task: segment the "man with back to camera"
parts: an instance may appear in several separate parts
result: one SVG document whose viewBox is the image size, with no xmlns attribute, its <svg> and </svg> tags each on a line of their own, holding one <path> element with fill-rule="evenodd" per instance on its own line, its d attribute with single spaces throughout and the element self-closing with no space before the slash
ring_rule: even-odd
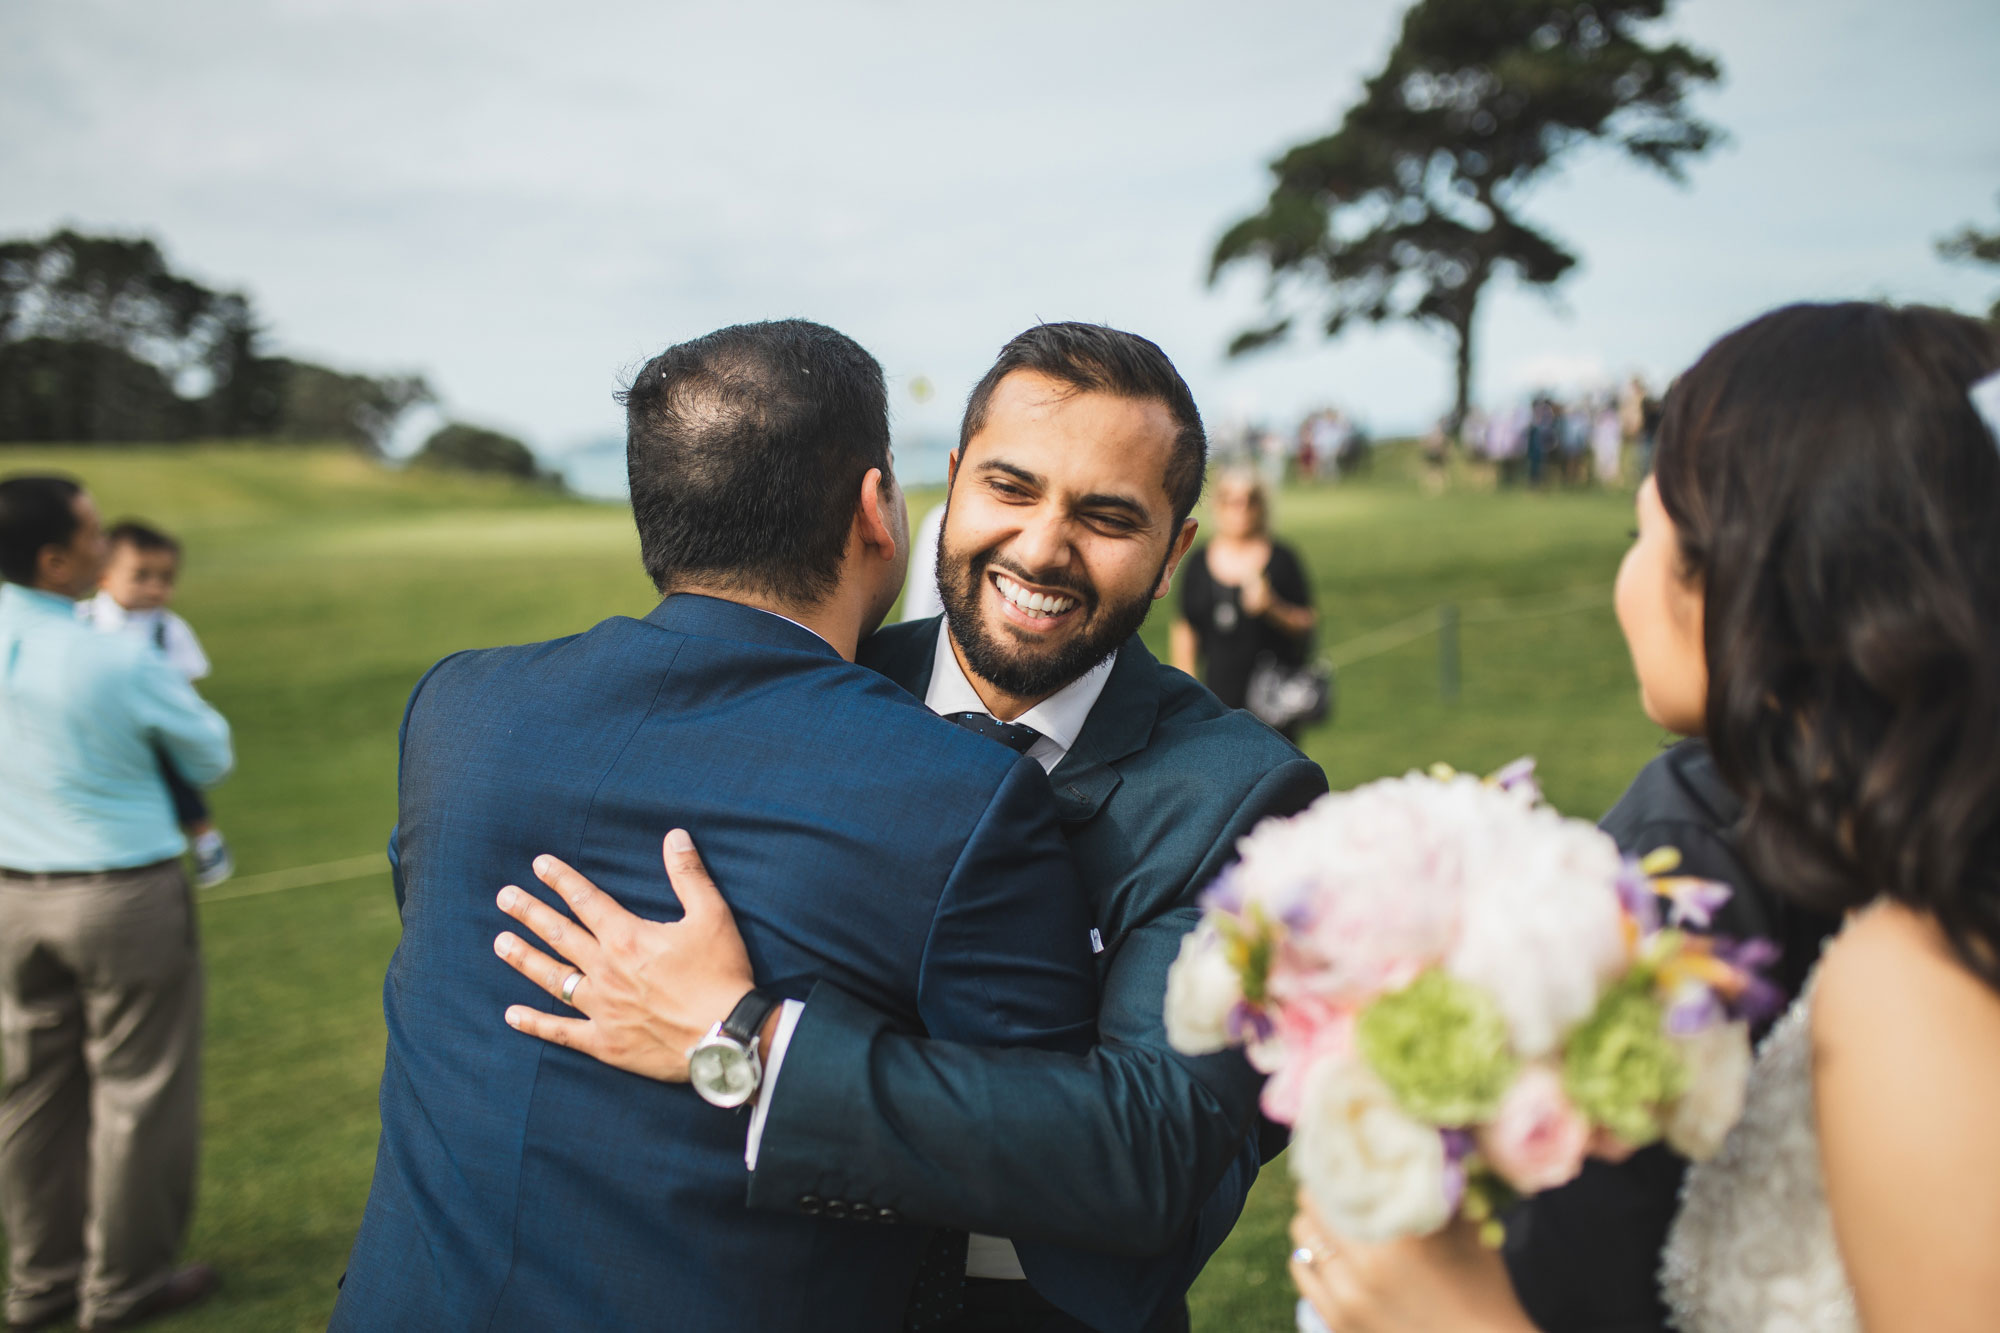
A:
<svg viewBox="0 0 2000 1333">
<path fill-rule="evenodd" d="M 1260 1156 L 1245 1146 L 1260 1080 L 1238 1054 L 1185 1058 L 1168 1047 L 1162 1019 L 1166 971 L 1197 914 L 1195 896 L 1233 856 L 1234 841 L 1264 817 L 1295 812 L 1327 789 L 1320 770 L 1251 716 L 1224 709 L 1198 682 L 1155 661 L 1135 633 L 1190 542 L 1206 453 L 1199 416 L 1184 383 L 1154 343 L 1098 325 L 1060 324 L 1034 327 L 1011 342 L 971 395 L 954 461 L 938 563 L 945 618 L 893 626 L 863 645 L 861 657 L 941 713 L 966 715 L 1049 768 L 1067 840 L 1097 914 L 1103 983 L 1097 1050 L 1087 1058 L 979 1049 L 915 1034 L 831 983 L 785 1009 L 751 1138 L 751 1205 L 796 1215 L 879 1208 L 978 1235 L 943 1237 L 912 1305 L 910 1328 L 1159 1329 L 1186 1327 L 1185 1290 L 1237 1218 Z M 504 958 L 553 994 L 580 972 L 572 997 L 584 1018 L 552 1019 L 524 1006 L 507 1015 L 523 1029 L 657 1078 L 686 1078 L 686 1050 L 753 982 L 721 909 L 669 926 L 636 920 L 581 881 L 562 884 L 583 922 L 619 945 L 601 949 L 571 921 L 524 902 L 509 910 L 571 961 L 559 963 L 509 934 L 498 941 Z M 668 860 L 676 886 L 707 901 L 706 876 L 692 851 Z M 735 899 L 732 879 L 718 866 L 714 879 Z"/>
<path fill-rule="evenodd" d="M 390 844 L 404 931 L 384 984 L 388 1037 L 377 1170 L 331 1326 L 351 1331 L 492 1329 L 875 1330 L 897 1323 L 926 1237 L 884 1207 L 855 1222 L 748 1210 L 743 1201 L 743 1120 L 682 1086 L 664 1086 L 511 1033 L 493 1018 L 534 991 L 492 958 L 492 884 L 563 873 L 548 851 L 657 916 L 678 910 L 659 882 L 663 829 L 700 827 L 711 859 L 729 877 L 745 945 L 776 989 L 746 997 L 717 1038 L 718 1056 L 754 1045 L 781 996 L 830 979 L 904 1022 L 974 1043 L 1083 1049 L 1096 1006 L 1087 905 L 1075 882 L 1039 768 L 942 719 L 851 657 L 894 602 L 907 562 L 906 512 L 891 471 L 883 374 L 871 356 L 831 328 L 785 321 L 729 328 L 665 350 L 641 371 L 626 397 L 631 494 L 644 564 L 664 598 L 644 620 L 614 618 L 566 640 L 458 654 L 435 666 L 416 687 L 403 724 L 398 825 Z M 741 1104 L 742 1061 L 700 1091 L 724 1107 Z"/>
<path fill-rule="evenodd" d="M 219 781 L 232 764 L 229 726 L 149 642 L 97 633 L 78 619 L 76 602 L 95 593 L 106 553 L 101 521 L 89 494 L 67 477 L 15 476 L 0 482 L 0 805 L 0 1028 L 6 1084 L 0 1099 L 0 1207 L 10 1251 L 6 1315 L 11 1330 L 42 1328 L 76 1314 L 84 1330 L 125 1328 L 202 1300 L 217 1279 L 207 1265 L 175 1266 L 192 1207 L 199 1139 L 202 981 L 193 905 L 180 859 L 187 846 L 160 778 L 157 754 L 166 753 L 189 782 Z"/>
</svg>

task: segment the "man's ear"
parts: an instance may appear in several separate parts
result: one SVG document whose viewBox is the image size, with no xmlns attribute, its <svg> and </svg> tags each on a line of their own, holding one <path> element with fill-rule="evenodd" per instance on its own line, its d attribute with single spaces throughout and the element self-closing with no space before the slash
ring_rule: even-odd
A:
<svg viewBox="0 0 2000 1333">
<path fill-rule="evenodd" d="M 855 518 L 855 530 L 864 550 L 885 559 L 895 559 L 898 550 L 897 527 L 891 522 L 892 506 L 903 504 L 903 498 L 894 481 L 879 468 L 871 469 L 863 478 Z"/>
<path fill-rule="evenodd" d="M 1191 516 L 1184 521 L 1180 531 L 1171 547 L 1157 585 L 1152 595 L 1155 600 L 1165 598 L 1170 590 L 1171 582 L 1180 562 L 1184 558 L 1192 543 L 1198 527 L 1198 521 Z"/>
<path fill-rule="evenodd" d="M 952 449 L 948 456 L 947 491 L 947 497 L 953 486 L 962 456 L 962 449 Z"/>
</svg>

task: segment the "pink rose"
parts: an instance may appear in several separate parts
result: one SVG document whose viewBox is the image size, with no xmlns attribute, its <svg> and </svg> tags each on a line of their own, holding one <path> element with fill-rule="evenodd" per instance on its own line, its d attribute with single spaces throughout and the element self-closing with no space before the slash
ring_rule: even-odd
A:
<svg viewBox="0 0 2000 1333">
<path fill-rule="evenodd" d="M 1354 1011 L 1309 994 L 1276 1005 L 1272 1013 L 1275 1031 L 1267 1041 L 1254 1044 L 1247 1053 L 1253 1065 L 1270 1075 L 1260 1100 L 1264 1114 L 1277 1123 L 1291 1125 L 1297 1120 L 1307 1077 L 1318 1064 L 1329 1057 L 1345 1057 L 1353 1047 Z"/>
<path fill-rule="evenodd" d="M 1558 1074 L 1546 1065 L 1529 1065 L 1506 1091 L 1494 1121 L 1478 1130 L 1477 1139 L 1484 1156 L 1497 1173 L 1522 1194 L 1532 1194 L 1568 1183 L 1578 1175 L 1591 1139 L 1591 1127 L 1565 1097 Z"/>
</svg>

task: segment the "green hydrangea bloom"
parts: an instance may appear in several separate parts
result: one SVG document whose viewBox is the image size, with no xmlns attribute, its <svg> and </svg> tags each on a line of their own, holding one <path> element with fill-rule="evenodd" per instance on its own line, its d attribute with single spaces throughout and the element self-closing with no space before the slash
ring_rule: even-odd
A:
<svg viewBox="0 0 2000 1333">
<path fill-rule="evenodd" d="M 1660 1138 L 1659 1109 L 1683 1093 L 1689 1074 L 1679 1049 L 1664 1030 L 1664 1014 L 1659 1002 L 1643 990 L 1627 983 L 1607 992 L 1592 1015 L 1571 1034 L 1564 1056 L 1564 1086 L 1573 1103 L 1582 1113 L 1632 1147 L 1643 1147 Z"/>
<path fill-rule="evenodd" d="M 1379 997 L 1358 1017 L 1356 1036 L 1361 1053 L 1407 1113 L 1420 1120 L 1443 1127 L 1464 1126 L 1492 1118 L 1516 1072 L 1506 1024 L 1493 1000 L 1482 990 L 1433 967 L 1402 990 Z"/>
</svg>

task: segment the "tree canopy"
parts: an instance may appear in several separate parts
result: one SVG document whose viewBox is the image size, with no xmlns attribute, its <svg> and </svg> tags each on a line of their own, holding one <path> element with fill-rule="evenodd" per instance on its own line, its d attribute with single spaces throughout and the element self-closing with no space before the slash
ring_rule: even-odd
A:
<svg viewBox="0 0 2000 1333">
<path fill-rule="evenodd" d="M 542 473 L 530 448 L 518 439 L 494 430 L 460 422 L 450 422 L 432 434 L 411 460 L 413 465 L 479 473 L 497 474 L 528 480 L 561 483 L 555 475 Z"/>
<path fill-rule="evenodd" d="M 2000 268 L 2000 229 L 1983 232 L 1969 224 L 1958 232 L 1939 240 L 1937 246 L 1940 256 L 1950 261 L 1968 263 Z M 2000 328 L 2000 297 L 1996 299 L 1987 316 L 1989 322 Z"/>
<path fill-rule="evenodd" d="M 1592 140 L 1613 144 L 1637 162 L 1681 181 L 1687 160 L 1709 149 L 1720 133 L 1686 109 L 1691 90 L 1720 79 L 1717 61 L 1676 41 L 1651 41 L 1645 29 L 1664 17 L 1671 0 L 1419 0 L 1405 14 L 1398 42 L 1333 133 L 1292 147 L 1269 166 L 1275 180 L 1264 207 L 1227 228 L 1211 256 L 1210 283 L 1239 262 L 1259 265 L 1268 272 L 1266 321 L 1231 342 L 1233 356 L 1287 337 L 1306 310 L 1323 336 L 1336 337 L 1354 322 L 1409 321 L 1441 333 L 1456 351 L 1455 424 L 1468 410 L 1477 305 L 1490 280 L 1505 269 L 1530 286 L 1549 288 L 1577 265 L 1578 257 L 1519 211 L 1526 188 L 1571 150 Z"/>
<path fill-rule="evenodd" d="M 43 238 L 0 241 L 0 441 L 182 440 L 197 437 L 259 436 L 298 440 L 340 439 L 376 451 L 404 410 L 433 396 L 420 376 L 367 377 L 263 353 L 261 328 L 246 294 L 213 290 L 172 270 L 155 241 L 145 238 L 87 236 L 65 228 Z"/>
</svg>

